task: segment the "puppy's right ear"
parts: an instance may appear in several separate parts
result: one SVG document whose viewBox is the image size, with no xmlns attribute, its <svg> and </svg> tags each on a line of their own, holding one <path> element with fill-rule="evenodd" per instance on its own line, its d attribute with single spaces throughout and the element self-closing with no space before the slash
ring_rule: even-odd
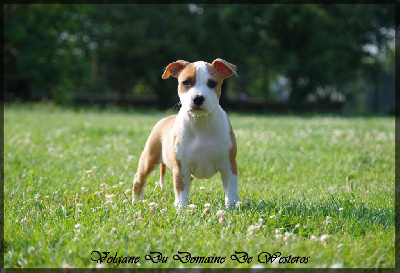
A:
<svg viewBox="0 0 400 273">
<path fill-rule="evenodd" d="M 182 60 L 178 60 L 177 62 L 171 63 L 167 66 L 163 75 L 162 74 L 162 79 L 166 79 L 172 76 L 176 78 L 178 78 L 178 77 L 181 72 L 189 63 L 189 62 Z"/>
</svg>

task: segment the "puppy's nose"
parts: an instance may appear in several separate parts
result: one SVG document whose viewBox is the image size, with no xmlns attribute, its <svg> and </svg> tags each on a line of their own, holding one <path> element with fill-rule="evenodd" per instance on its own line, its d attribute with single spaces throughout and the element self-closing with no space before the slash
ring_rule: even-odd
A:
<svg viewBox="0 0 400 273">
<path fill-rule="evenodd" d="M 198 95 L 193 98 L 193 103 L 197 106 L 201 106 L 205 100 L 204 96 L 200 95 Z"/>
</svg>

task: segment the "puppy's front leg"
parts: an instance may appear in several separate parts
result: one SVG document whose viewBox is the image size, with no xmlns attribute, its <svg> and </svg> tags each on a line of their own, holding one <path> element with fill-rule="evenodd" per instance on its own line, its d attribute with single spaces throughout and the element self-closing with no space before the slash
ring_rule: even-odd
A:
<svg viewBox="0 0 400 273">
<path fill-rule="evenodd" d="M 238 179 L 237 170 L 235 175 L 230 166 L 228 166 L 220 171 L 223 184 L 223 186 L 225 194 L 225 204 L 226 208 L 230 209 L 234 209 L 235 205 L 239 200 L 238 187 Z"/>
<path fill-rule="evenodd" d="M 179 208 L 180 208 L 186 205 L 188 201 L 186 200 L 188 199 L 191 182 L 191 176 L 189 172 L 184 170 L 186 169 L 181 166 L 179 159 L 174 165 L 173 172 L 173 181 L 175 196 L 175 200 L 174 205 Z"/>
</svg>

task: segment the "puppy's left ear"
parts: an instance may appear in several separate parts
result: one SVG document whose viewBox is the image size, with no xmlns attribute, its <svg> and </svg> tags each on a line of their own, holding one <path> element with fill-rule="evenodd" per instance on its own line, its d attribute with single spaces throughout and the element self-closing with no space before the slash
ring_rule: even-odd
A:
<svg viewBox="0 0 400 273">
<path fill-rule="evenodd" d="M 171 63 L 167 66 L 163 75 L 162 74 L 162 79 L 166 79 L 172 76 L 176 78 L 178 78 L 179 75 L 182 71 L 189 63 L 189 62 L 182 60 L 178 60 L 177 62 Z"/>
<path fill-rule="evenodd" d="M 224 79 L 229 77 L 233 75 L 238 76 L 236 73 L 236 66 L 222 59 L 218 58 L 212 62 L 212 65 L 216 68 L 219 73 L 223 78 Z"/>
</svg>

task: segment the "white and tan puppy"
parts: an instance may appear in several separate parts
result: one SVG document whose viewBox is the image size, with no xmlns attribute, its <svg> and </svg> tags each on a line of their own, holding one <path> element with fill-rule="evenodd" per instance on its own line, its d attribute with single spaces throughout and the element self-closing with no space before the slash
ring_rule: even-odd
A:
<svg viewBox="0 0 400 273">
<path fill-rule="evenodd" d="M 225 195 L 225 206 L 232 209 L 235 203 L 239 201 L 238 186 L 238 176 L 236 160 L 237 149 L 235 137 L 229 119 L 219 104 L 219 100 L 221 92 L 221 85 L 224 79 L 236 74 L 236 66 L 221 59 L 215 59 L 212 64 L 201 61 L 191 63 L 181 60 L 175 62 L 168 65 L 161 78 L 166 79 L 172 76 L 178 79 L 178 92 L 182 106 L 178 114 L 160 120 L 153 129 L 148 139 L 140 158 L 137 171 L 133 183 L 133 200 L 144 195 L 144 187 L 148 176 L 154 169 L 156 165 L 160 163 L 160 187 L 163 187 L 166 165 L 173 171 L 173 183 L 175 195 L 175 205 L 181 207 L 187 204 L 191 182 L 193 178 L 208 179 L 220 171 Z"/>
</svg>

